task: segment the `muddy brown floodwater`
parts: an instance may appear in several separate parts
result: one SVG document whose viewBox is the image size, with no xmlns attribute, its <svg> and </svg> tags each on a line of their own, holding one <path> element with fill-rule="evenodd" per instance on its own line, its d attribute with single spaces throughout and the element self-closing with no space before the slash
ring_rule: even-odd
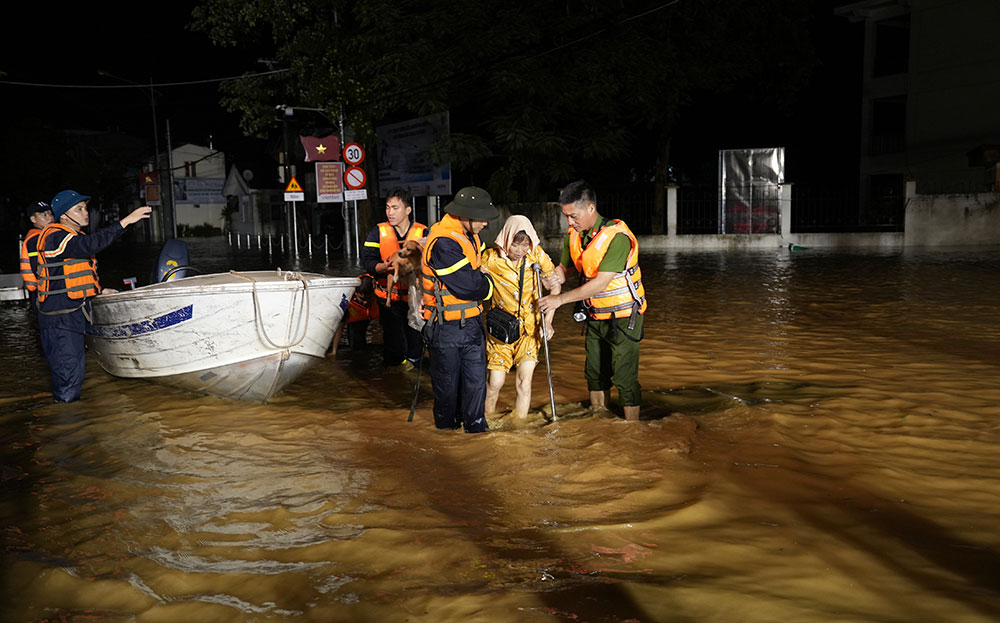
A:
<svg viewBox="0 0 1000 623">
<path fill-rule="evenodd" d="M 426 373 L 413 422 L 406 422 L 416 375 L 381 371 L 378 346 L 323 361 L 267 405 L 238 403 L 106 375 L 90 357 L 82 402 L 51 405 L 33 319 L 22 306 L 1 308 L 0 421 L 2 549 L 0 620 L 7 622 L 199 622 L 517 621 L 630 622 L 915 621 L 984 622 L 1000 620 L 1000 250 L 838 252 L 802 251 L 643 254 L 641 262 L 650 304 L 642 349 L 643 421 L 635 423 L 586 411 L 582 340 L 567 308 L 559 310 L 551 351 L 556 403 L 564 419 L 493 417 L 494 433 L 474 436 L 434 430 Z M 213 268 L 268 268 L 266 256 L 201 243 L 193 250 Z M 548 408 L 545 364 L 535 372 L 533 408 Z M 351 276 L 357 270 L 318 258 L 310 268 Z M 510 376 L 499 405 L 509 410 L 514 398 Z M 113 253 L 101 270 L 115 275 Z"/>
</svg>

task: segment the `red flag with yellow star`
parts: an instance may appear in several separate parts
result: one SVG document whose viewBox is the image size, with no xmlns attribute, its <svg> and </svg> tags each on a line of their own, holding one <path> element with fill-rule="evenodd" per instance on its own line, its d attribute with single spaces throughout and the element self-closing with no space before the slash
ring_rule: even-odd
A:
<svg viewBox="0 0 1000 623">
<path fill-rule="evenodd" d="M 340 161 L 340 154 L 339 137 L 335 135 L 322 136 L 324 137 L 306 136 L 299 136 L 305 151 L 305 162 L 322 161 Z"/>
</svg>

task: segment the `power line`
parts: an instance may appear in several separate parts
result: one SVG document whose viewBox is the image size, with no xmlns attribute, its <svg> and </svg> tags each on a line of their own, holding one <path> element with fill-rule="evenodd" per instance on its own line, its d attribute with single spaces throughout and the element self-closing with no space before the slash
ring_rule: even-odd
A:
<svg viewBox="0 0 1000 623">
<path fill-rule="evenodd" d="M 614 28 L 680 3 L 682 0 L 668 0 L 641 13 L 625 17 L 612 24 L 568 42 L 554 46 L 540 52 L 527 55 L 528 49 L 524 48 L 501 56 L 485 64 L 484 68 L 478 71 L 472 70 L 464 70 L 456 72 L 442 78 L 434 79 L 414 87 L 410 90 L 417 92 L 457 80 L 459 84 L 465 84 L 479 77 L 485 68 L 501 66 L 523 56 L 524 59 L 533 60 L 564 49 L 578 45 L 583 42 L 598 36 Z M 590 22 L 591 25 L 603 21 L 603 15 Z"/>
<path fill-rule="evenodd" d="M 562 44 L 539 53 L 528 58 L 533 59 L 576 45 L 599 35 L 611 29 L 610 26 L 601 29 L 572 41 Z M 620 26 L 626 23 L 645 16 L 671 6 L 680 2 L 682 0 L 669 0 L 669 1 L 657 6 L 642 13 L 631 16 L 620 20 L 613 25 L 615 27 Z"/>
<path fill-rule="evenodd" d="M 46 88 L 87 89 L 146 89 L 162 87 L 185 86 L 212 83 L 219 83 L 249 78 L 260 77 L 288 72 L 291 69 L 281 69 L 271 71 L 218 78 L 190 81 L 141 84 L 99 85 L 79 85 L 23 82 L 16 81 L 0 80 L 0 84 L 19 86 Z"/>
</svg>

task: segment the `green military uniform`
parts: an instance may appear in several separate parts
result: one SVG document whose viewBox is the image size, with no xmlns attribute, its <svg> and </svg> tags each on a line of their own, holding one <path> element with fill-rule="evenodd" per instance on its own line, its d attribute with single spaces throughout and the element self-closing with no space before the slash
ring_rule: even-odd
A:
<svg viewBox="0 0 1000 623">
<path fill-rule="evenodd" d="M 619 389 L 619 401 L 622 406 L 641 406 L 641 387 L 638 381 L 639 341 L 643 335 L 643 315 L 639 314 L 632 329 L 628 329 L 628 323 L 616 319 L 598 320 L 588 319 L 585 342 L 586 357 L 585 374 L 589 391 L 605 391 L 611 388 L 613 377 Z M 620 273 L 625 270 L 631 246 L 627 235 L 617 234 L 612 240 L 599 266 L 598 272 Z M 581 233 L 581 243 L 584 249 L 607 221 L 599 215 L 594 227 Z M 568 235 L 565 241 L 560 263 L 567 268 L 573 267 Z"/>
</svg>

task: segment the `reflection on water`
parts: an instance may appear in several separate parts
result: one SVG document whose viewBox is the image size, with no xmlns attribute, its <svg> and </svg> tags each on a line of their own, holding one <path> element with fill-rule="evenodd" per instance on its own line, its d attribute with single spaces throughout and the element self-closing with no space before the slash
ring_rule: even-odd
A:
<svg viewBox="0 0 1000 623">
<path fill-rule="evenodd" d="M 641 257 L 651 303 L 642 350 L 643 423 L 626 423 L 611 413 L 587 410 L 581 337 L 567 310 L 558 313 L 551 363 L 559 421 L 547 423 L 548 380 L 541 366 L 534 379 L 534 414 L 519 422 L 498 416 L 491 435 L 472 436 L 433 429 L 428 381 L 422 374 L 414 422 L 406 422 L 418 374 L 381 371 L 377 347 L 323 361 L 267 405 L 236 403 L 108 376 L 90 358 L 83 402 L 51 405 L 33 321 L 22 307 L 3 307 L 0 413 L 3 538 L 0 620 L 9 621 L 995 621 L 999 615 L 1000 426 L 999 251 L 840 253 L 807 251 L 736 254 L 676 253 Z M 280 266 L 283 260 L 200 240 L 191 246 L 193 263 L 207 272 Z M 151 273 L 156 249 L 101 257 L 104 282 Z M 357 273 L 344 259 L 317 256 L 286 266 L 344 275 Z M 514 391 L 508 382 L 500 406 L 512 406 Z"/>
</svg>

